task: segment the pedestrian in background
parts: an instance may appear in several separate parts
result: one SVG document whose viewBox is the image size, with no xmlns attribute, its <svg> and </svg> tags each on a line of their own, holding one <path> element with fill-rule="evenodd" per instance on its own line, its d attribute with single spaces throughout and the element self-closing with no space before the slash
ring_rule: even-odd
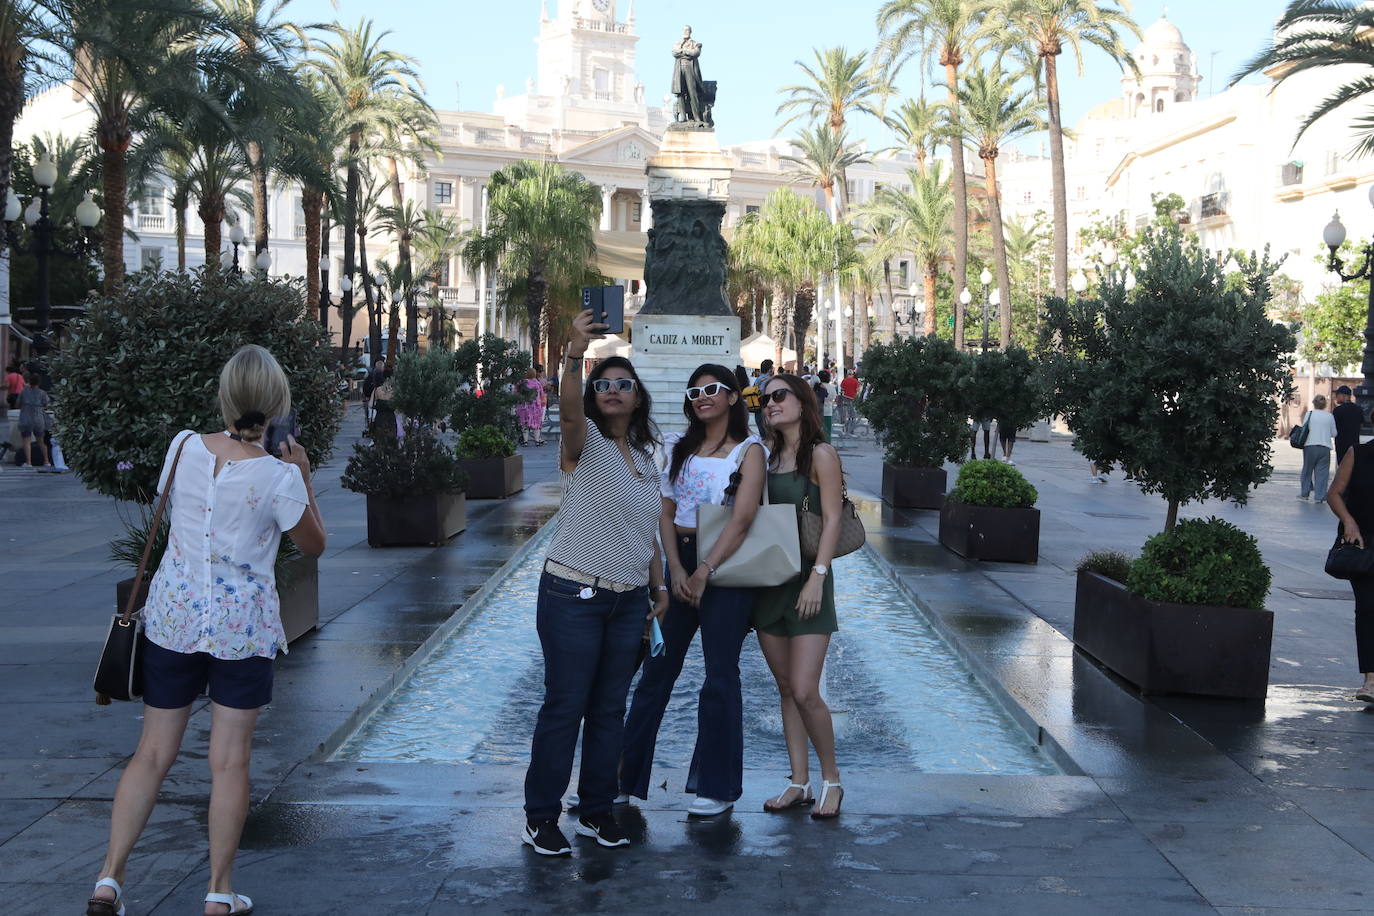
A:
<svg viewBox="0 0 1374 916">
<path fill-rule="evenodd" d="M 1303 463 L 1300 480 L 1300 500 L 1307 501 L 1310 494 L 1315 494 L 1315 502 L 1322 502 L 1326 499 L 1330 472 L 1331 447 L 1337 431 L 1335 420 L 1330 412 L 1326 411 L 1327 401 L 1323 395 L 1316 395 L 1313 400 L 1313 408 L 1304 416 L 1303 423 L 1309 432 L 1303 450 Z"/>
<path fill-rule="evenodd" d="M 526 370 L 524 379 L 520 384 L 519 393 L 523 399 L 516 407 L 516 413 L 519 424 L 522 445 L 528 445 L 532 434 L 536 445 L 544 445 L 542 429 L 546 404 L 545 390 L 534 367 Z"/>
<path fill-rule="evenodd" d="M 25 381 L 16 364 L 11 364 L 6 367 L 4 378 L 5 401 L 9 410 L 18 409 L 18 397 L 25 387 Z"/>
<path fill-rule="evenodd" d="M 1336 405 L 1331 413 L 1336 425 L 1335 446 L 1336 453 L 1335 457 L 1338 467 L 1349 448 L 1359 444 L 1361 431 L 1363 424 L 1363 412 L 1358 405 L 1353 402 L 1353 393 L 1348 385 L 1341 385 L 1335 390 L 1334 397 Z"/>
<path fill-rule="evenodd" d="M 773 375 L 775 362 L 771 359 L 765 359 L 761 362 L 759 371 L 753 382 L 754 386 L 761 392 Z M 753 415 L 756 427 L 760 436 L 765 435 L 765 413 L 761 410 Z"/>
<path fill-rule="evenodd" d="M 1329 506 L 1340 521 L 1342 536 L 1346 542 L 1364 548 L 1363 531 L 1374 531 L 1374 441 L 1349 448 L 1340 463 L 1329 493 Z M 1355 602 L 1355 629 L 1358 667 L 1363 676 L 1363 682 L 1354 695 L 1357 700 L 1374 705 L 1374 577 L 1358 577 L 1350 580 Z"/>
<path fill-rule="evenodd" d="M 279 460 L 261 445 L 269 418 L 290 412 L 290 386 L 279 364 L 267 350 L 250 344 L 237 351 L 221 369 L 218 404 L 226 426 L 222 433 L 180 432 L 169 446 L 157 488 L 163 491 L 171 477 L 170 528 L 165 556 L 153 578 L 143 611 L 143 722 L 141 739 L 119 782 L 113 803 L 108 850 L 86 916 L 114 916 L 126 912 L 121 899 L 127 861 L 155 806 L 165 775 L 176 759 L 197 697 L 209 693 L 211 716 L 208 758 L 212 780 L 208 812 L 209 880 L 205 914 L 240 914 L 254 908 L 251 899 L 232 890 L 232 869 L 250 799 L 249 774 L 253 735 L 260 709 L 271 701 L 274 657 L 286 651 L 274 571 L 281 535 L 285 531 L 303 554 L 318 557 L 327 545 L 325 531 L 310 483 L 310 466 L 303 447 L 289 435 Z"/>
<path fill-rule="evenodd" d="M 822 369 L 817 373 L 813 388 L 821 408 L 825 441 L 830 443 L 833 439 L 833 428 L 835 405 L 837 398 L 837 388 L 831 381 L 831 374 L 829 370 Z"/>
<path fill-rule="evenodd" d="M 22 448 L 25 452 L 25 459 L 30 467 L 39 468 L 49 464 L 49 459 L 44 444 L 48 428 L 47 411 L 50 401 L 48 393 L 39 386 L 37 377 L 33 372 L 25 373 L 24 386 L 18 396 L 17 405 L 19 409 L 18 429 Z M 34 453 L 36 448 L 40 460 L 35 460 Z"/>
<path fill-rule="evenodd" d="M 1014 424 L 1007 421 L 1005 417 L 996 417 L 996 423 L 999 442 L 1002 450 L 1003 460 L 1006 464 L 1013 465 L 1012 454 L 1017 439 L 1017 431 Z"/>
</svg>

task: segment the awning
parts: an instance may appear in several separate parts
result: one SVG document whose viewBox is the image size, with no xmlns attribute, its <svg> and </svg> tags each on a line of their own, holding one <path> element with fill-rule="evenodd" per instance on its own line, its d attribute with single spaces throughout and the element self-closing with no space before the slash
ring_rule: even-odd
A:
<svg viewBox="0 0 1374 916">
<path fill-rule="evenodd" d="M 743 341 L 741 345 L 741 360 L 747 367 L 756 368 L 766 359 L 777 359 L 777 344 L 772 338 L 762 333 L 755 333 Z M 796 351 L 785 347 L 782 351 L 783 363 L 795 362 L 797 358 Z"/>
<path fill-rule="evenodd" d="M 620 356 L 628 358 L 632 355 L 632 348 L 630 343 L 617 335 L 611 334 L 602 339 L 593 341 L 588 347 L 586 353 L 586 358 L 599 360 L 608 358 L 612 356 Z"/>
<path fill-rule="evenodd" d="M 595 234 L 597 269 L 608 278 L 644 281 L 643 273 L 645 248 L 648 240 L 646 232 L 599 230 Z"/>
</svg>

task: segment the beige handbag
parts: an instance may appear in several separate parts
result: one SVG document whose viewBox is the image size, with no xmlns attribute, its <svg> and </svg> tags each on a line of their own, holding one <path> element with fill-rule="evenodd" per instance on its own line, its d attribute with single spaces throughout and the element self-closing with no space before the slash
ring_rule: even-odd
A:
<svg viewBox="0 0 1374 916">
<path fill-rule="evenodd" d="M 768 587 L 782 584 L 799 576 L 801 572 L 801 554 L 796 507 L 789 503 L 770 505 L 766 480 L 760 505 L 743 542 L 716 570 L 709 580 L 710 585 L 728 587 Z M 704 504 L 698 507 L 698 559 L 707 557 L 731 517 L 733 506 Z M 740 462 L 748 450 L 741 449 Z"/>
</svg>

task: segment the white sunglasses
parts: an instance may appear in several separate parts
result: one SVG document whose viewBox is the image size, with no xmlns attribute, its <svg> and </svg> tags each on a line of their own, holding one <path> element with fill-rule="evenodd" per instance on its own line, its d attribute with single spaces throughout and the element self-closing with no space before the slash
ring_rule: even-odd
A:
<svg viewBox="0 0 1374 916">
<path fill-rule="evenodd" d="M 689 401 L 693 401 L 703 397 L 712 397 L 724 391 L 733 391 L 730 387 L 718 382 L 714 382 L 698 387 L 690 387 L 686 389 L 686 397 Z"/>
<path fill-rule="evenodd" d="M 594 392 L 599 394 L 613 390 L 619 393 L 627 393 L 636 389 L 636 380 L 628 378 L 620 378 L 612 379 L 600 378 L 593 381 L 591 385 Z"/>
</svg>

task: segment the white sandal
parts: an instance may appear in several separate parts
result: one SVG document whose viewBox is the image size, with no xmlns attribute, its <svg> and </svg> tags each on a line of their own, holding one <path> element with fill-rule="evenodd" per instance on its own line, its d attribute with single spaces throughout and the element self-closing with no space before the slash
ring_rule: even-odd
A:
<svg viewBox="0 0 1374 916">
<path fill-rule="evenodd" d="M 94 888 L 109 887 L 115 891 L 115 900 L 107 900 L 93 896 L 88 901 L 86 912 L 87 916 L 126 916 L 126 910 L 122 900 L 122 889 L 119 883 L 111 877 L 104 877 L 97 881 Z"/>
<path fill-rule="evenodd" d="M 789 783 L 784 792 L 764 803 L 763 810 L 768 813 L 779 813 L 801 807 L 805 807 L 815 802 L 810 782 L 803 784 Z M 770 805 L 770 802 L 775 802 L 792 789 L 801 789 L 801 795 L 794 801 L 786 805 Z"/>
<path fill-rule="evenodd" d="M 218 903 L 228 905 L 230 916 L 246 916 L 253 912 L 253 902 L 248 896 L 233 893 L 206 893 L 205 903 Z M 239 908 L 240 900 L 244 906 Z"/>
<path fill-rule="evenodd" d="M 837 789 L 841 791 L 840 804 L 841 806 L 843 802 L 843 786 L 838 782 L 823 780 L 820 798 L 810 816 L 814 819 L 831 819 L 836 817 L 840 814 L 840 805 L 831 813 L 822 813 L 826 800 L 831 789 Z"/>
</svg>

